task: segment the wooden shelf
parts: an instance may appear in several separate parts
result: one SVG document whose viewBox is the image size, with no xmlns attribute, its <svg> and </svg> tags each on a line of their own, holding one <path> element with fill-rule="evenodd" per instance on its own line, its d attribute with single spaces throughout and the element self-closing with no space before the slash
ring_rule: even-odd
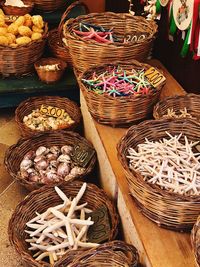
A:
<svg viewBox="0 0 200 267">
<path fill-rule="evenodd" d="M 129 193 L 128 187 L 122 167 L 117 158 L 116 146 L 120 139 L 126 132 L 126 128 L 113 128 L 96 123 L 89 113 L 87 107 L 85 100 L 81 93 L 81 105 L 84 121 L 84 129 L 86 138 L 90 140 L 94 145 L 98 155 L 100 177 L 102 186 L 110 196 L 114 199 L 117 204 L 122 224 L 125 240 L 136 246 L 140 253 L 142 265 L 143 264 L 148 267 L 194 267 L 195 263 L 190 241 L 190 233 L 180 233 L 160 228 L 140 213 Z M 161 64 L 160 62 L 154 60 L 150 62 L 163 70 L 167 79 L 167 83 L 162 92 L 161 98 L 172 95 L 183 95 L 186 93 L 183 89 L 174 79 Z"/>
</svg>

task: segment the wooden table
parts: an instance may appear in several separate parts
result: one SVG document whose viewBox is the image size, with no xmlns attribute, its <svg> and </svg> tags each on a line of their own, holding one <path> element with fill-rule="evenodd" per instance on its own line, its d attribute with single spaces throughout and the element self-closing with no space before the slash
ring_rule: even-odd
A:
<svg viewBox="0 0 200 267">
<path fill-rule="evenodd" d="M 133 243 L 138 249 L 140 253 L 142 263 L 152 267 L 195 267 L 190 242 L 190 238 L 189 234 L 176 233 L 171 231 L 163 230 L 140 214 L 128 192 L 127 184 L 121 167 L 118 161 L 116 151 L 116 145 L 120 138 L 125 133 L 126 129 L 114 129 L 110 127 L 101 125 L 97 123 L 93 120 L 88 112 L 85 102 L 81 95 L 82 109 L 84 118 L 85 132 L 87 136 L 93 143 L 98 153 L 99 165 L 99 169 L 102 185 L 105 189 L 115 200 L 118 206 L 125 238 L 129 242 Z M 18 202 L 22 200 L 27 193 L 22 187 L 12 180 L 5 170 L 3 162 L 5 150 L 19 139 L 20 134 L 14 121 L 14 111 L 1 110 L 0 117 L 0 231 L 1 235 L 0 242 L 0 267 L 21 267 L 22 263 L 19 257 L 9 243 L 7 231 L 8 222 Z M 168 85 L 164 87 L 162 97 L 173 94 L 185 94 L 183 90 L 166 71 Z"/>
<path fill-rule="evenodd" d="M 81 95 L 81 106 L 84 119 L 84 125 L 85 135 L 94 145 L 98 155 L 100 177 L 102 186 L 111 197 L 116 201 L 122 224 L 125 240 L 135 245 L 139 251 L 142 264 L 149 267 L 194 267 L 195 263 L 190 242 L 190 234 L 180 233 L 160 228 L 140 213 L 129 193 L 128 187 L 122 167 L 117 158 L 116 146 L 121 137 L 125 134 L 126 129 L 122 128 L 110 128 L 112 127 L 102 125 L 94 121 L 88 111 L 86 103 L 82 94 Z M 156 66 L 160 67 L 164 72 L 167 79 L 167 83 L 162 92 L 161 98 L 171 95 L 183 95 L 186 93 L 183 89 L 166 70 L 159 62 L 154 60 L 151 63 Z"/>
</svg>

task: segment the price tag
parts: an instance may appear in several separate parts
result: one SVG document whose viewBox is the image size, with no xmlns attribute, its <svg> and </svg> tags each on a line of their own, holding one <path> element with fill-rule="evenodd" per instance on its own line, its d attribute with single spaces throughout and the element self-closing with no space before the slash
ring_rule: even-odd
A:
<svg viewBox="0 0 200 267">
<path fill-rule="evenodd" d="M 94 223 L 91 227 L 90 225 L 87 235 L 88 239 L 88 242 L 96 243 L 100 243 L 104 241 L 108 240 L 111 227 L 107 209 L 108 208 L 104 205 L 103 205 L 93 212 L 91 213 L 86 214 L 86 218 L 91 217 L 91 220 L 95 222 Z"/>
<path fill-rule="evenodd" d="M 152 85 L 155 87 L 158 87 L 161 83 L 165 81 L 166 79 L 163 74 L 161 74 L 158 70 L 153 67 L 149 68 L 145 73 L 145 75 L 148 80 L 151 84 Z"/>
<path fill-rule="evenodd" d="M 65 111 L 66 110 L 55 107 L 43 105 L 41 105 L 40 110 L 41 113 L 45 115 L 54 117 L 58 118 L 62 118 L 64 115 Z"/>
<path fill-rule="evenodd" d="M 73 150 L 71 154 L 71 157 L 73 161 L 77 163 L 77 165 L 82 167 L 86 167 L 87 165 L 90 161 L 95 153 L 95 150 L 81 143 L 75 145 Z"/>
<path fill-rule="evenodd" d="M 147 33 L 137 32 L 131 32 L 133 33 L 129 33 L 125 34 L 124 39 L 124 43 L 130 42 L 134 43 L 139 42 L 147 38 L 148 36 L 148 34 Z"/>
<path fill-rule="evenodd" d="M 6 15 L 5 17 L 5 21 L 12 22 L 16 21 L 16 19 L 20 16 L 14 15 Z"/>
</svg>

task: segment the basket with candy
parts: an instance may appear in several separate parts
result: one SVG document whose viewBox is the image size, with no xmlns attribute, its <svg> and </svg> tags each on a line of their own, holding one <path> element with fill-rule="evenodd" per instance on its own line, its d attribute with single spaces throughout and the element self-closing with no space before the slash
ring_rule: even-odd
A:
<svg viewBox="0 0 200 267">
<path fill-rule="evenodd" d="M 140 63 L 136 61 L 132 61 L 127 64 L 126 63 L 106 64 L 91 68 L 83 73 L 79 78 L 79 83 L 86 100 L 90 113 L 98 122 L 115 126 L 123 126 L 145 119 L 152 111 L 154 105 L 158 100 L 162 88 L 165 82 L 162 82 L 158 87 L 154 87 L 145 76 L 145 72 L 151 67 L 147 64 Z"/>
</svg>

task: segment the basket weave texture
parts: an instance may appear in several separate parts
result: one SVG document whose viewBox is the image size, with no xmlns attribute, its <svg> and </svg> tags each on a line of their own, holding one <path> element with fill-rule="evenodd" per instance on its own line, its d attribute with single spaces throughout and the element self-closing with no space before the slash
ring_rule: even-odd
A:
<svg viewBox="0 0 200 267">
<path fill-rule="evenodd" d="M 48 12 L 57 10 L 58 9 L 62 7 L 66 2 L 65 0 L 34 0 L 34 4 L 36 9 Z"/>
<path fill-rule="evenodd" d="M 44 49 L 47 37 L 48 29 L 48 27 L 46 23 L 45 25 L 45 29 L 42 38 L 38 40 L 33 41 L 28 44 L 24 45 L 20 45 L 14 48 L 10 47 L 2 46 L 0 46 L 0 74 L 5 77 L 10 76 L 19 76 L 31 73 L 34 69 L 34 63 L 39 59 L 40 59 L 43 54 Z"/>
<path fill-rule="evenodd" d="M 41 134 L 36 134 L 31 138 L 22 138 L 15 144 L 8 148 L 6 152 L 4 162 L 7 170 L 10 175 L 19 182 L 19 183 L 30 191 L 37 189 L 44 185 L 43 183 L 33 182 L 27 180 L 22 178 L 18 173 L 20 169 L 20 164 L 24 157 L 26 153 L 31 150 L 35 150 L 41 146 L 50 147 L 55 145 L 60 147 L 65 145 L 69 145 L 73 147 L 76 144 L 83 144 L 93 149 L 94 149 L 92 145 L 86 139 L 82 137 L 77 133 L 72 132 L 68 131 L 59 131 L 55 132 Z M 96 161 L 96 155 L 95 153 L 86 167 L 85 171 L 82 175 L 78 175 L 75 179 L 79 179 L 84 177 L 92 171 L 95 165 Z"/>
<path fill-rule="evenodd" d="M 127 158 L 129 147 L 136 149 L 138 144 L 143 143 L 147 137 L 149 141 L 155 141 L 167 137 L 166 131 L 173 135 L 184 134 L 179 141 L 184 141 L 184 135 L 186 135 L 189 141 L 198 141 L 200 133 L 200 124 L 195 121 L 190 119 L 176 120 L 169 120 L 165 119 L 156 121 L 152 120 L 143 122 L 136 126 L 131 127 L 120 141 L 117 147 L 118 153 L 118 157 L 124 169 L 129 186 L 130 192 L 136 202 L 144 215 L 162 227 L 180 231 L 187 231 L 192 228 L 199 214 L 200 204 L 200 196 L 186 196 L 175 193 L 170 193 L 169 191 L 161 189 L 159 186 L 150 184 L 144 181 L 142 175 L 138 172 L 129 169 L 129 162 Z"/>
<path fill-rule="evenodd" d="M 63 26 L 63 35 L 69 48 L 70 54 L 72 58 L 74 68 L 76 68 L 78 73 L 81 73 L 85 70 L 97 64 L 99 65 L 118 61 L 127 62 L 133 59 L 136 59 L 140 61 L 144 61 L 147 57 L 152 47 L 154 38 L 157 31 L 157 24 L 153 21 L 148 21 L 144 18 L 139 16 L 133 16 L 129 14 L 125 13 L 119 13 L 105 12 L 103 13 L 91 13 L 87 15 L 81 15 L 74 19 L 69 19 Z M 73 29 L 79 30 L 79 22 L 83 22 L 102 26 L 106 29 L 112 28 L 115 34 L 122 42 L 116 42 L 108 44 L 103 43 L 99 43 L 93 40 L 85 40 L 80 37 L 73 34 Z M 123 39 L 126 33 L 130 34 L 134 32 L 148 33 L 148 37 L 142 41 L 136 43 L 128 42 L 123 44 Z"/>
<path fill-rule="evenodd" d="M 91 249 L 87 251 L 80 253 L 80 255 L 76 255 L 76 252 L 74 252 L 74 257 L 69 257 L 71 253 L 66 253 L 61 262 L 59 262 L 59 265 L 55 264 L 55 267 L 65 267 L 63 266 L 74 267 L 80 266 L 83 267 L 91 267 L 95 266 L 97 267 L 101 266 L 102 267 L 113 266 L 117 267 L 126 266 L 134 267 L 138 266 L 138 264 L 139 258 L 138 253 L 135 247 L 124 242 L 122 241 L 116 240 L 114 241 L 108 242 L 103 244 L 96 248 Z"/>
<path fill-rule="evenodd" d="M 50 264 L 44 262 L 40 263 L 34 260 L 31 254 L 25 241 L 28 237 L 28 234 L 24 232 L 26 227 L 26 223 L 30 220 L 35 217 L 35 212 L 42 213 L 50 207 L 55 206 L 62 203 L 62 201 L 55 191 L 53 186 L 46 186 L 29 194 L 22 202 L 18 204 L 10 220 L 9 225 L 8 231 L 9 235 L 9 239 L 11 243 L 19 254 L 24 263 L 28 266 L 35 267 L 42 267 L 50 266 Z M 109 235 L 108 241 L 113 240 L 117 234 L 118 218 L 115 207 L 108 197 L 104 191 L 100 189 L 96 186 L 88 183 L 86 191 L 81 199 L 80 204 L 87 202 L 90 209 L 94 210 L 104 205 L 107 207 L 111 228 Z M 69 197 L 75 197 L 80 189 L 83 183 L 76 181 L 78 182 L 65 183 L 58 185 L 61 190 Z M 72 258 L 81 252 L 72 250 L 68 252 L 68 256 Z M 59 264 L 62 259 L 56 263 L 56 266 L 64 266 Z"/>
<path fill-rule="evenodd" d="M 87 103 L 88 108 L 91 114 L 99 123 L 106 124 L 113 126 L 127 126 L 134 122 L 140 121 L 148 117 L 153 111 L 153 107 L 158 100 L 164 83 L 160 84 L 155 90 L 151 92 L 146 95 L 134 96 L 135 95 L 127 96 L 113 97 L 106 94 L 98 94 L 91 90 L 88 90 L 87 86 L 82 81 L 82 79 L 90 79 L 94 72 L 98 75 L 104 73 L 109 66 L 112 68 L 115 66 L 121 66 L 125 70 L 131 71 L 132 69 L 139 70 L 148 70 L 151 66 L 147 64 L 141 63 L 135 60 L 133 60 L 128 63 L 118 62 L 115 64 L 106 64 L 99 66 L 92 67 L 84 72 L 79 77 L 79 84 Z"/>
<path fill-rule="evenodd" d="M 191 234 L 191 241 L 194 253 L 197 266 L 200 266 L 200 215 L 197 219 L 197 220 L 193 227 Z"/>
<path fill-rule="evenodd" d="M 159 102 L 155 105 L 153 115 L 155 119 L 159 119 L 163 118 L 163 116 L 167 114 L 167 110 L 169 109 L 173 109 L 173 110 L 176 114 L 180 114 L 180 110 L 182 110 L 185 108 L 186 108 L 188 113 L 192 115 L 192 117 L 197 118 L 199 121 L 200 117 L 200 96 L 196 94 L 187 94 L 183 96 L 176 96 L 164 98 L 163 100 Z"/>
<path fill-rule="evenodd" d="M 15 111 L 15 120 L 21 132 L 22 136 L 29 136 L 33 135 L 37 133 L 43 133 L 48 131 L 45 131 L 33 130 L 26 126 L 23 121 L 24 117 L 32 113 L 33 110 L 40 109 L 41 105 L 45 105 L 50 106 L 57 107 L 66 111 L 73 120 L 74 122 L 73 124 L 66 126 L 65 130 L 74 130 L 80 123 L 82 117 L 80 109 L 76 103 L 72 101 L 67 98 L 56 96 L 44 96 L 40 97 L 32 97 L 20 103 L 20 104 Z M 58 130 L 53 130 L 56 131 Z"/>
</svg>

